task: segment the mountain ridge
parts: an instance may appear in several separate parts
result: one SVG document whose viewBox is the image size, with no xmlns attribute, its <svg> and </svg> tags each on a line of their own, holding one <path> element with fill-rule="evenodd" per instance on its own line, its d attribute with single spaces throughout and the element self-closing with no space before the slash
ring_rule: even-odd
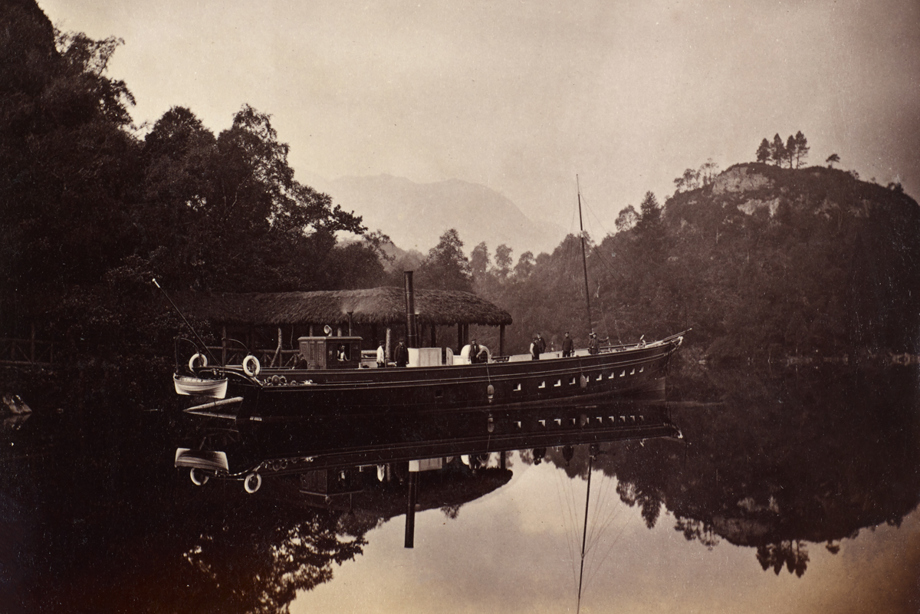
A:
<svg viewBox="0 0 920 614">
<path fill-rule="evenodd" d="M 534 222 L 510 199 L 488 186 L 456 178 L 427 183 L 416 182 L 407 178 L 385 174 L 360 176 L 352 175 L 321 182 L 321 190 L 329 194 L 343 209 L 352 210 L 363 218 L 365 226 L 372 231 L 380 230 L 391 238 L 394 244 L 404 250 L 414 250 L 425 253 L 437 244 L 441 234 L 452 228 L 457 230 L 468 255 L 479 242 L 485 242 L 492 252 L 501 243 L 510 246 L 517 256 L 529 250 L 535 254 L 551 251 L 564 235 L 562 228 Z"/>
</svg>

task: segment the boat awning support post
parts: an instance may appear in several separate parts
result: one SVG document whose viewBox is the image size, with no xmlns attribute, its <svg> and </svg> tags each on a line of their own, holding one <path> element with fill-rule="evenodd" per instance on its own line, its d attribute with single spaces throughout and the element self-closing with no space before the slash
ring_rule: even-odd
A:
<svg viewBox="0 0 920 614">
<path fill-rule="evenodd" d="M 505 325 L 501 323 L 499 334 L 499 356 L 506 356 L 504 348 L 505 342 Z"/>
</svg>

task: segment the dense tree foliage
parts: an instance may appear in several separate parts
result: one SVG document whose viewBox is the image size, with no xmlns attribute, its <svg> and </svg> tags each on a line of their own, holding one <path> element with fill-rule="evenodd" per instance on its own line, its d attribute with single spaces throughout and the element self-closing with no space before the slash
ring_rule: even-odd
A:
<svg viewBox="0 0 920 614">
<path fill-rule="evenodd" d="M 704 186 L 677 192 L 661 207 L 653 193 L 647 193 L 633 219 L 588 249 L 589 297 L 585 294 L 579 237 L 569 236 L 553 253 L 536 256 L 533 267 L 475 274 L 475 290 L 508 310 L 516 321 L 506 334 L 507 350 L 523 352 L 532 333 L 539 330 L 557 348 L 567 330 L 582 347 L 591 328 L 614 342 L 658 337 L 693 327 L 688 350 L 681 355 L 731 359 L 767 359 L 806 354 L 865 356 L 882 352 L 917 351 L 920 304 L 911 289 L 920 283 L 920 249 L 912 238 L 920 232 L 920 207 L 901 191 L 859 181 L 852 173 L 822 168 L 799 170 L 759 164 L 733 166 Z M 591 323 L 586 318 L 586 298 L 591 300 Z M 489 344 L 489 330 L 478 333 Z"/>
<path fill-rule="evenodd" d="M 441 236 L 438 244 L 430 250 L 427 258 L 421 265 L 417 273 L 417 283 L 419 288 L 430 288 L 444 290 L 472 291 L 472 279 L 470 262 L 463 252 L 463 244 L 456 229 L 450 229 Z"/>
<path fill-rule="evenodd" d="M 107 76 L 106 68 L 121 41 L 114 38 L 95 41 L 82 34 L 56 32 L 35 3 L 24 0 L 0 5 L 0 227 L 0 323 L 3 335 L 23 337 L 35 323 L 41 338 L 55 340 L 57 357 L 76 372 L 61 380 L 140 381 L 152 358 L 172 353 L 165 345 L 179 327 L 173 315 L 164 315 L 163 300 L 149 281 L 156 276 L 168 290 L 192 289 L 246 291 L 332 289 L 378 284 L 383 268 L 378 245 L 362 238 L 361 218 L 333 203 L 331 198 L 297 182 L 288 163 L 288 146 L 279 140 L 268 115 L 244 104 L 229 127 L 215 137 L 187 107 L 170 108 L 145 135 L 131 123 L 130 108 L 135 102 L 126 84 Z M 358 240 L 343 246 L 335 237 L 342 230 L 359 236 Z M 142 384 L 137 391 L 119 387 L 118 394 L 145 396 Z"/>
</svg>

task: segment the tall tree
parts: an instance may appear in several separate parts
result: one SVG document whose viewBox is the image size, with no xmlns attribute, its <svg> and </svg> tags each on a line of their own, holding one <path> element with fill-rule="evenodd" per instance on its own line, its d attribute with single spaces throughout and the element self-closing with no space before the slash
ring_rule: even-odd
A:
<svg viewBox="0 0 920 614">
<path fill-rule="evenodd" d="M 417 277 L 419 286 L 428 288 L 472 292 L 472 275 L 469 261 L 462 251 L 463 244 L 459 237 L 458 232 L 454 229 L 449 229 L 441 236 L 438 244 L 430 250 L 428 256 L 419 269 Z"/>
<path fill-rule="evenodd" d="M 615 226 L 618 232 L 622 232 L 630 229 L 634 227 L 638 221 L 639 216 L 632 204 L 628 206 L 620 211 L 615 221 Z"/>
<path fill-rule="evenodd" d="M 533 273 L 536 263 L 533 253 L 529 251 L 522 253 L 514 269 L 515 280 L 520 281 L 528 278 Z"/>
<path fill-rule="evenodd" d="M 481 242 L 471 251 L 470 262 L 472 275 L 477 279 L 481 279 L 486 273 L 490 264 L 490 256 L 486 242 Z"/>
<path fill-rule="evenodd" d="M 797 131 L 794 137 L 791 137 L 794 144 L 794 164 L 795 168 L 799 168 L 805 161 L 810 150 L 805 136 L 801 131 Z"/>
<path fill-rule="evenodd" d="M 757 150 L 756 155 L 756 162 L 766 163 L 770 161 L 771 157 L 771 147 L 769 142 L 765 137 L 761 142 Z"/>
<path fill-rule="evenodd" d="M 794 163 L 797 156 L 797 141 L 793 135 L 789 135 L 787 139 L 785 147 L 786 157 L 790 169 L 794 167 Z"/>
<path fill-rule="evenodd" d="M 781 137 L 780 137 L 778 133 L 774 135 L 771 147 L 771 161 L 777 166 L 781 166 L 786 159 L 787 155 L 786 148 Z"/>
<path fill-rule="evenodd" d="M 512 257 L 512 249 L 508 246 L 504 244 L 500 244 L 496 249 L 495 256 L 495 263 L 496 275 L 502 279 L 507 278 L 511 271 L 511 267 L 513 262 Z"/>
</svg>

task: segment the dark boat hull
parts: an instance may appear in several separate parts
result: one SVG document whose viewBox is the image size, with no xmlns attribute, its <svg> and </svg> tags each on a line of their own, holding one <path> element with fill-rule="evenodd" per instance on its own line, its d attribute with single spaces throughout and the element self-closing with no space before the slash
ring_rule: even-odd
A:
<svg viewBox="0 0 920 614">
<path fill-rule="evenodd" d="M 322 370 L 265 369 L 256 380 L 237 377 L 230 380 L 230 395 L 242 397 L 238 415 L 240 419 L 268 422 L 288 422 L 327 416 L 373 417 L 383 414 L 441 414 L 473 409 L 525 409 L 546 406 L 577 405 L 615 397 L 625 399 L 663 400 L 669 358 L 679 346 L 682 338 L 678 336 L 652 345 L 593 355 L 543 360 L 465 365 L 382 369 Z"/>
</svg>

